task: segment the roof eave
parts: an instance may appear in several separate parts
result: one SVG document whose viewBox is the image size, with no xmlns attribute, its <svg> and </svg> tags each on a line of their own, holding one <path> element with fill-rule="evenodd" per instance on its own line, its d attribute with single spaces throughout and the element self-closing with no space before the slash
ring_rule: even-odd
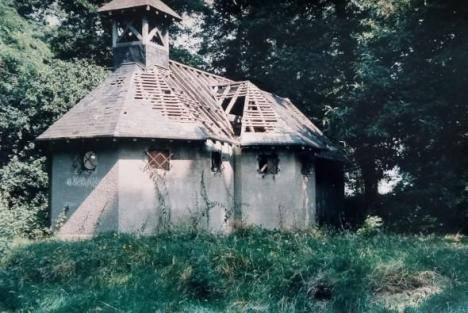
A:
<svg viewBox="0 0 468 313">
<path fill-rule="evenodd" d="M 175 19 L 179 22 L 182 21 L 182 17 L 177 13 L 174 11 L 162 10 L 153 6 L 149 4 L 141 4 L 143 5 L 131 6 L 132 5 L 117 7 L 119 8 L 111 8 L 106 5 L 98 9 L 97 12 L 102 14 L 115 12 L 117 11 L 140 8 L 150 7 L 157 11 L 170 16 Z"/>
</svg>

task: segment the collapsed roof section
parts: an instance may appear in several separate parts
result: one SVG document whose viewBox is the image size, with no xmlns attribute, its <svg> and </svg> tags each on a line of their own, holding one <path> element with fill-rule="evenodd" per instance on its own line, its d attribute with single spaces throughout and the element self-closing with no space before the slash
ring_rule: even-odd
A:
<svg viewBox="0 0 468 313">
<path fill-rule="evenodd" d="M 299 145 L 310 146 L 319 149 L 326 149 L 327 141 L 319 129 L 292 104 L 290 100 L 279 97 L 261 90 L 249 81 L 243 82 L 226 82 L 212 86 L 213 92 L 215 93 L 219 106 L 221 106 L 231 122 L 235 135 L 239 137 L 241 146 L 258 145 Z"/>
<path fill-rule="evenodd" d="M 293 105 L 289 99 L 281 98 L 261 90 L 250 82 L 236 82 L 171 61 L 168 69 L 156 66 L 146 68 L 135 63 L 122 65 L 115 71 L 95 90 L 81 101 L 37 139 L 41 140 L 78 139 L 106 137 L 115 138 L 143 138 L 204 141 L 208 139 L 243 146 L 279 145 L 305 146 L 319 150 L 328 150 L 331 146 L 329 142 L 316 126 Z"/>
</svg>

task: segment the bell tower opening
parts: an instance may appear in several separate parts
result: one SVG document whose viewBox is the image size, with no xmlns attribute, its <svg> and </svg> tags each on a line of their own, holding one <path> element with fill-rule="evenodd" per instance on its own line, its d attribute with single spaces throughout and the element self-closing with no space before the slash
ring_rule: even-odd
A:
<svg viewBox="0 0 468 313">
<path fill-rule="evenodd" d="M 113 50 L 113 65 L 115 69 L 121 65 L 127 63 L 138 63 L 146 67 L 159 66 L 168 68 L 169 64 L 169 28 L 172 24 L 181 20 L 180 16 L 160 0 L 114 0 L 99 9 L 100 13 L 109 15 L 111 17 L 113 24 L 112 36 L 113 40 L 112 46 Z"/>
</svg>

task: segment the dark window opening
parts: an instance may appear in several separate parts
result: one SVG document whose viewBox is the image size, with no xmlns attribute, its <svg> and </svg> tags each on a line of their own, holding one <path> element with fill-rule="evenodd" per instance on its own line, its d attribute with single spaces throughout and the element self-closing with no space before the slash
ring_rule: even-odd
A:
<svg viewBox="0 0 468 313">
<path fill-rule="evenodd" d="M 261 174 L 265 175 L 272 174 L 270 175 L 275 175 L 279 173 L 279 159 L 277 155 L 275 154 L 263 154 L 258 156 L 258 172 Z"/>
<path fill-rule="evenodd" d="M 257 133 L 262 133 L 266 132 L 266 128 L 262 126 L 258 126 L 254 127 L 254 132 Z"/>
<path fill-rule="evenodd" d="M 305 155 L 300 157 L 301 161 L 301 171 L 302 175 L 307 176 L 311 175 L 314 169 L 314 160 L 311 156 L 307 156 Z"/>
<path fill-rule="evenodd" d="M 151 150 L 147 152 L 148 160 L 148 167 L 152 169 L 159 169 L 167 171 L 171 170 L 170 169 L 171 153 L 167 150 Z"/>
<path fill-rule="evenodd" d="M 216 173 L 220 173 L 222 170 L 222 156 L 221 152 L 212 152 L 211 161 L 211 168 L 212 172 Z"/>
</svg>

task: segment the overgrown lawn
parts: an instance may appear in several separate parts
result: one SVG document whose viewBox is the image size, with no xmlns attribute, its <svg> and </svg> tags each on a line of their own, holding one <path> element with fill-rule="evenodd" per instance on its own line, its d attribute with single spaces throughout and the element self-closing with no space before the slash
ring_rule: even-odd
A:
<svg viewBox="0 0 468 313">
<path fill-rule="evenodd" d="M 122 235 L 105 235 L 89 241 L 77 242 L 46 241 L 19 244 L 0 259 L 0 312 L 239 312 L 353 312 L 468 313 L 468 241 L 462 237 L 408 236 L 378 234 L 369 236 L 346 233 L 334 233 L 319 231 L 307 233 L 282 233 L 252 229 L 228 236 L 220 236 L 182 232 L 139 238 Z"/>
</svg>

